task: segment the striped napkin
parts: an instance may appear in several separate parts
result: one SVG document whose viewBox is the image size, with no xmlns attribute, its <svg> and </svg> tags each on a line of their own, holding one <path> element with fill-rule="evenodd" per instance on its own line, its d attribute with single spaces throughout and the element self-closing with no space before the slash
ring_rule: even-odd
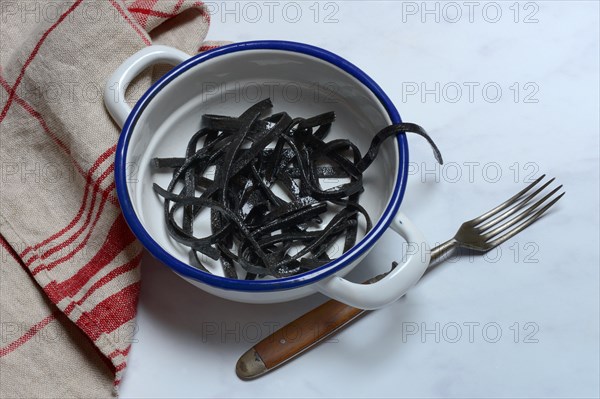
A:
<svg viewBox="0 0 600 399">
<path fill-rule="evenodd" d="M 102 94 L 106 80 L 125 59 L 145 46 L 155 43 L 173 46 L 192 54 L 216 47 L 223 43 L 204 41 L 210 20 L 207 8 L 200 2 L 185 0 L 93 0 L 61 1 L 45 0 L 1 0 L 0 5 L 0 152 L 1 160 L 0 193 L 0 242 L 2 251 L 0 277 L 0 397 L 104 397 L 114 395 L 127 364 L 127 357 L 136 330 L 135 319 L 140 280 L 141 247 L 128 228 L 121 214 L 115 192 L 113 162 L 119 131 L 104 108 Z M 147 71 L 130 86 L 128 100 L 134 102 L 165 69 L 159 67 Z"/>
</svg>

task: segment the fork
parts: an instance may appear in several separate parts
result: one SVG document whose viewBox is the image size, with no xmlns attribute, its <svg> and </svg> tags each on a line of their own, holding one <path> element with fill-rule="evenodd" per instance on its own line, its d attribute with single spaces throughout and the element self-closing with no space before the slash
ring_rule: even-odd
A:
<svg viewBox="0 0 600 399">
<path fill-rule="evenodd" d="M 431 250 L 431 260 L 428 269 L 434 264 L 447 259 L 457 249 L 462 248 L 484 253 L 496 247 L 525 229 L 536 221 L 563 196 L 564 192 L 557 194 L 561 190 L 562 184 L 544 195 L 543 191 L 554 182 L 553 178 L 540 185 L 547 175 L 542 175 L 521 191 L 501 204 L 480 216 L 463 223 L 452 238 Z M 283 327 L 261 341 L 241 356 L 236 365 L 236 374 L 243 380 L 253 379 L 270 371 L 322 341 L 368 311 L 346 305 L 334 300 L 330 300 Z M 386 272 L 364 282 L 367 284 L 375 282 L 384 277 Z"/>
<path fill-rule="evenodd" d="M 521 210 L 531 203 L 533 199 L 551 184 L 555 179 L 551 179 L 530 193 L 547 175 L 542 175 L 524 189 L 495 208 L 478 217 L 463 223 L 458 230 L 453 238 L 432 249 L 430 265 L 437 261 L 457 248 L 462 248 L 484 253 L 496 247 L 520 232 L 532 224 L 564 195 L 564 192 L 556 196 L 554 195 L 562 188 L 562 184 L 557 187 L 515 216 L 509 220 L 499 225 L 498 224 Z M 553 196 L 554 198 L 548 202 Z"/>
</svg>

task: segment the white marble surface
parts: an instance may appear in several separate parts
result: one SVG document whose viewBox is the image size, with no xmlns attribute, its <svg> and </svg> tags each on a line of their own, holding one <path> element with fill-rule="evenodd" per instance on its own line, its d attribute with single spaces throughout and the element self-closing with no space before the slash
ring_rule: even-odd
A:
<svg viewBox="0 0 600 399">
<path fill-rule="evenodd" d="M 210 38 L 231 40 L 284 39 L 311 43 L 338 53 L 368 72 L 392 98 L 404 119 L 426 126 L 441 148 L 448 166 L 436 170 L 431 153 L 424 141 L 410 137 L 412 172 L 402 208 L 422 229 L 432 244 L 449 238 L 461 222 L 479 214 L 523 187 L 530 175 L 544 173 L 557 177 L 568 193 L 551 214 L 486 257 L 464 258 L 449 262 L 431 272 L 399 302 L 371 314 L 308 353 L 268 375 L 248 383 L 236 378 L 233 367 L 241 354 L 276 326 L 285 324 L 325 300 L 321 295 L 279 305 L 245 305 L 221 300 L 196 289 L 147 256 L 143 262 L 143 278 L 137 330 L 126 375 L 120 390 L 122 397 L 599 397 L 599 2 L 544 1 L 516 4 L 520 12 L 516 23 L 514 2 L 474 2 L 471 16 L 466 4 L 427 2 L 427 9 L 439 8 L 439 23 L 435 14 L 423 14 L 424 3 L 385 1 L 321 3 L 256 2 L 263 15 L 257 20 L 255 10 L 239 2 L 238 15 L 222 13 L 223 2 L 214 3 Z M 397 255 L 398 237 L 388 232 L 355 275 L 360 278 L 386 267 Z M 439 101 L 432 92 L 421 99 L 422 85 L 434 91 L 439 81 Z M 299 22 L 292 23 L 296 7 L 303 11 Z M 324 23 L 325 17 L 335 10 L 334 23 Z M 503 91 L 498 101 L 493 103 L 496 86 Z M 496 8 L 502 9 L 500 20 L 493 24 Z M 462 97 L 456 102 L 456 87 L 462 87 Z M 461 8 L 462 16 L 456 20 L 456 4 Z M 321 10 L 315 22 L 315 7 Z M 469 99 L 469 84 L 475 89 Z M 481 90 L 487 84 L 487 97 Z"/>
</svg>

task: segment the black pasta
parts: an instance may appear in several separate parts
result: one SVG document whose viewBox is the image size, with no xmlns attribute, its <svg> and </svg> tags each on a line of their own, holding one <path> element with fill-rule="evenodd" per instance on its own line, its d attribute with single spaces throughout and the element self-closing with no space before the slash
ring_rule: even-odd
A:
<svg viewBox="0 0 600 399">
<path fill-rule="evenodd" d="M 345 253 L 356 243 L 358 234 L 358 217 L 364 218 L 367 232 L 372 228 L 371 218 L 358 201 L 364 189 L 362 179 L 364 172 L 374 160 L 382 143 L 388 138 L 403 132 L 414 132 L 426 138 L 433 147 L 436 159 L 441 162 L 439 150 L 420 126 L 407 123 L 388 126 L 375 135 L 365 156 L 350 140 L 341 139 L 325 141 L 335 118 L 334 112 L 329 112 L 306 119 L 294 118 L 283 112 L 259 119 L 273 105 L 266 99 L 252 106 L 237 118 L 217 115 L 203 115 L 201 129 L 189 140 L 184 157 L 152 159 L 152 167 L 173 169 L 172 179 L 166 189 L 154 184 L 154 191 L 164 199 L 164 216 L 168 232 L 173 239 L 190 248 L 192 263 L 205 272 L 210 272 L 202 263 L 200 254 L 220 261 L 225 278 L 239 278 L 237 264 L 247 273 L 242 278 L 251 279 L 264 276 L 287 277 L 311 270 L 332 261 L 326 253 L 337 240 L 343 237 Z M 210 209 L 211 234 L 205 237 L 194 236 L 193 221 L 203 209 Z M 329 189 L 322 189 L 320 179 L 342 178 L 348 182 Z M 209 167 L 215 167 L 214 180 L 205 177 Z M 174 218 L 178 209 L 184 210 L 180 223 Z M 276 195 L 275 187 L 282 189 L 287 198 Z M 334 216 L 323 226 L 323 217 L 328 214 Z"/>
</svg>

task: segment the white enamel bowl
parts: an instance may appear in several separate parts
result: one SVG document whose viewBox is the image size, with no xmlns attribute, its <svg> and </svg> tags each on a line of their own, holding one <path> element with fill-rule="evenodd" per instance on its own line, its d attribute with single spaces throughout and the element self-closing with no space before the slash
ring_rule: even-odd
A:
<svg viewBox="0 0 600 399">
<path fill-rule="evenodd" d="M 335 111 L 336 119 L 328 139 L 349 138 L 365 153 L 374 134 L 387 125 L 400 122 L 398 113 L 386 95 L 366 74 L 342 58 L 322 49 L 304 44 L 276 41 L 239 43 L 212 50 L 193 57 L 169 47 L 153 46 L 144 49 L 126 60 L 108 80 L 105 95 L 105 105 L 114 119 L 122 128 L 115 161 L 116 188 L 123 213 L 132 231 L 152 254 L 189 282 L 217 296 L 246 303 L 271 303 L 291 300 L 319 292 L 356 307 L 371 309 L 381 307 L 399 298 L 421 277 L 429 262 L 429 252 L 420 233 L 407 218 L 398 212 L 406 183 L 408 160 L 408 150 L 404 133 L 382 145 L 377 159 L 364 175 L 365 190 L 359 201 L 371 215 L 374 225 L 372 230 L 362 237 L 353 248 L 345 253 L 328 253 L 337 259 L 315 270 L 293 277 L 250 281 L 230 279 L 218 274 L 218 265 L 209 265 L 217 274 L 206 273 L 189 264 L 189 249 L 177 243 L 169 237 L 164 223 L 162 199 L 153 192 L 151 183 L 156 182 L 166 188 L 171 175 L 153 169 L 150 165 L 151 158 L 182 156 L 191 135 L 199 129 L 202 113 L 236 116 L 261 99 L 270 97 L 274 105 L 273 112 L 286 111 L 292 116 L 310 117 L 328 111 Z M 355 284 L 342 277 L 359 263 L 389 226 L 410 242 L 419 243 L 420 252 L 408 254 L 397 253 L 404 261 L 382 280 L 370 285 Z M 124 91 L 133 79 L 150 65 L 169 63 L 176 66 L 146 92 L 132 110 L 125 102 Z M 199 236 L 211 232 L 208 218 L 195 221 L 195 231 Z"/>
</svg>

